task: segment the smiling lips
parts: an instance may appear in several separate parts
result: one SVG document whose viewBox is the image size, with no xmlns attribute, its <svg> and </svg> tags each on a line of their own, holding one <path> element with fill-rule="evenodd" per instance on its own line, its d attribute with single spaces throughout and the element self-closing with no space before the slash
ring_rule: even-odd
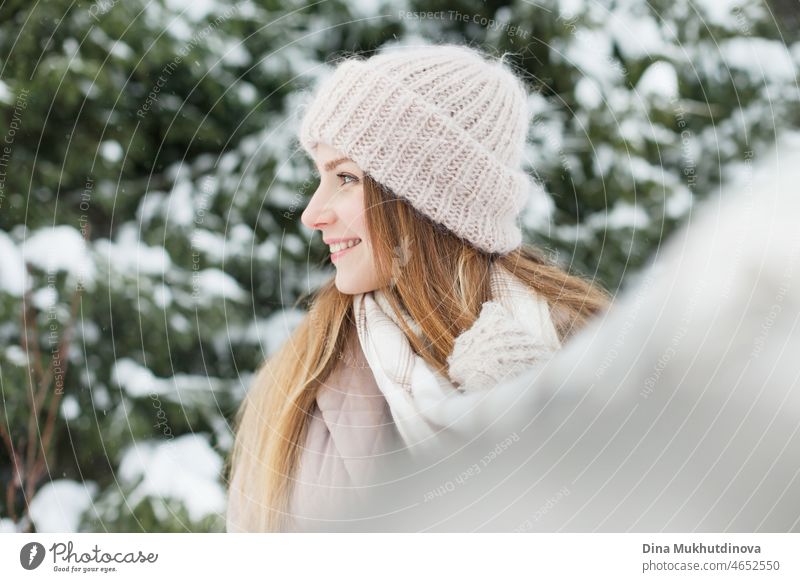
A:
<svg viewBox="0 0 800 582">
<path fill-rule="evenodd" d="M 351 239 L 334 243 L 329 246 L 331 254 L 331 261 L 335 260 L 354 247 L 361 243 L 361 240 L 356 238 L 357 239 Z"/>
</svg>

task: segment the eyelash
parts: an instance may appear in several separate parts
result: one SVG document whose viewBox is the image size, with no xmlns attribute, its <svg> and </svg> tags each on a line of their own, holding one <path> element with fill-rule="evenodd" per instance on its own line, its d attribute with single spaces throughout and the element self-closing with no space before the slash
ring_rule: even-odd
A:
<svg viewBox="0 0 800 582">
<path fill-rule="evenodd" d="M 358 178 L 352 175 L 344 173 L 341 173 L 337 174 L 337 177 L 342 178 L 346 177 L 354 179 L 350 182 L 346 182 L 342 185 L 346 185 L 354 183 L 358 181 Z"/>
</svg>

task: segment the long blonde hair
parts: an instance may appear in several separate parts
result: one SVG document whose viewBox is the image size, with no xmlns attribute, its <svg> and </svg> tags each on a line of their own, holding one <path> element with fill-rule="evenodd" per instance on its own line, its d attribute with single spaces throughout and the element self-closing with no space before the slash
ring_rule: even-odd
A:
<svg viewBox="0 0 800 582">
<path fill-rule="evenodd" d="M 453 349 L 455 338 L 474 323 L 484 302 L 490 299 L 489 270 L 492 262 L 502 267 L 547 299 L 559 337 L 564 341 L 610 304 L 610 294 L 601 286 L 565 272 L 532 246 L 525 245 L 506 255 L 486 254 L 424 216 L 366 174 L 364 179 L 365 217 L 379 279 L 387 283 L 383 290 L 394 310 L 403 309 L 418 323 L 425 337 L 419 338 L 409 328 L 403 329 L 413 348 L 430 366 L 446 374 L 446 359 Z M 228 468 L 237 475 L 240 497 L 252 508 L 244 513 L 247 531 L 282 531 L 286 525 L 289 496 L 318 389 L 338 364 L 346 346 L 356 333 L 352 309 L 352 296 L 338 292 L 333 278 L 314 294 L 297 301 L 312 299 L 308 313 L 281 348 L 260 366 L 253 382 L 236 415 L 234 425 L 236 436 Z"/>
</svg>

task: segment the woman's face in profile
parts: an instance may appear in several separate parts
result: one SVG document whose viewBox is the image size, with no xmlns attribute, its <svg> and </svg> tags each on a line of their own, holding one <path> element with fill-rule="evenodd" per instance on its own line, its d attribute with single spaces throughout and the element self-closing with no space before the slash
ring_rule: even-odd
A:
<svg viewBox="0 0 800 582">
<path fill-rule="evenodd" d="M 313 157 L 320 176 L 320 184 L 302 214 L 301 220 L 306 227 L 320 230 L 323 238 L 331 253 L 330 257 L 336 269 L 335 283 L 339 291 L 346 294 L 364 293 L 377 289 L 379 286 L 372 256 L 372 249 L 366 227 L 364 204 L 364 173 L 359 166 L 340 151 L 321 142 L 314 148 Z"/>
</svg>

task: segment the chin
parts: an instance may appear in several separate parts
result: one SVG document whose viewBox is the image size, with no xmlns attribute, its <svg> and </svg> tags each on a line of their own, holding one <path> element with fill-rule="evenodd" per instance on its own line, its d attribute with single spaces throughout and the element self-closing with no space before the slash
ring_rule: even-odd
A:
<svg viewBox="0 0 800 582">
<path fill-rule="evenodd" d="M 364 292 L 360 288 L 362 287 L 355 283 L 357 282 L 350 281 L 345 277 L 341 277 L 337 272 L 337 275 L 335 281 L 336 286 L 339 292 L 349 295 L 353 295 Z"/>
<path fill-rule="evenodd" d="M 354 295 L 369 292 L 375 290 L 378 286 L 372 285 L 362 279 L 358 280 L 354 280 L 340 274 L 338 271 L 335 280 L 335 284 L 337 288 L 341 293 L 349 295 Z"/>
</svg>

